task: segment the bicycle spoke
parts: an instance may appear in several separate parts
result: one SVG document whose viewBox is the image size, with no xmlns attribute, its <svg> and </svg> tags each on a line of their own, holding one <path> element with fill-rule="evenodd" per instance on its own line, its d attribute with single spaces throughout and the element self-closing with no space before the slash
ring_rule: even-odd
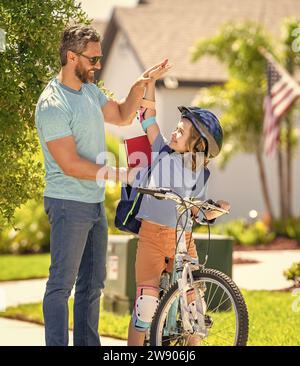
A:
<svg viewBox="0 0 300 366">
<path fill-rule="evenodd" d="M 221 303 L 219 303 L 219 305 L 213 309 L 212 310 L 208 310 L 213 313 L 214 313 L 216 309 L 217 309 L 222 305 L 225 303 L 227 303 L 225 302 L 231 299 L 228 297 L 226 297 L 228 298 Z"/>
<path fill-rule="evenodd" d="M 223 292 L 223 293 L 221 298 L 219 302 L 220 303 L 222 300 L 225 293 L 224 289 Z M 229 297 L 228 296 L 228 298 L 229 298 Z M 221 305 L 219 305 L 219 306 L 220 306 Z"/>
<path fill-rule="evenodd" d="M 222 329 L 226 329 L 227 328 L 223 328 L 223 325 L 227 323 L 227 319 L 229 319 L 233 317 L 232 316 L 229 318 L 229 316 L 228 316 L 225 318 L 222 317 Z M 234 323 L 236 323 L 235 320 Z"/>
<path fill-rule="evenodd" d="M 210 283 L 210 287 L 208 295 L 208 298 L 207 298 L 209 302 L 210 296 L 212 285 L 212 283 Z"/>
<path fill-rule="evenodd" d="M 217 285 L 216 288 L 216 289 L 213 296 L 207 306 L 208 309 L 212 301 L 213 300 L 216 293 L 218 289 Z"/>
</svg>

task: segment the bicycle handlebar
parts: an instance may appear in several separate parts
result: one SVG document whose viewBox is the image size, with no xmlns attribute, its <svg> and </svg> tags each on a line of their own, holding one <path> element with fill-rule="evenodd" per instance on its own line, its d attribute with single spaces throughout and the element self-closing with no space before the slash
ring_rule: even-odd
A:
<svg viewBox="0 0 300 366">
<path fill-rule="evenodd" d="M 165 188 L 145 188 L 139 187 L 141 188 L 137 188 L 137 191 L 143 194 L 148 194 L 158 199 L 167 199 L 172 200 L 182 205 L 186 205 L 186 204 L 191 207 L 193 206 L 197 206 L 199 208 L 203 208 L 206 210 L 210 211 L 215 210 L 223 213 L 228 215 L 229 211 L 215 205 L 206 201 L 195 200 L 184 198 L 177 194 L 173 193 L 171 189 Z"/>
</svg>

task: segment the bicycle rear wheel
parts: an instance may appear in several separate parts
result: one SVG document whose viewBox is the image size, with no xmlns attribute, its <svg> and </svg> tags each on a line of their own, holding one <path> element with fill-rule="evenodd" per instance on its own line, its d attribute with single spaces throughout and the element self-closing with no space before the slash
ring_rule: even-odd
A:
<svg viewBox="0 0 300 366">
<path fill-rule="evenodd" d="M 181 316 L 178 283 L 174 283 L 163 297 L 157 309 L 151 324 L 150 337 L 150 346 L 178 346 L 195 345 L 204 346 L 208 345 L 227 346 L 242 346 L 246 345 L 248 337 L 248 314 L 246 304 L 240 291 L 234 282 L 226 275 L 216 270 L 210 269 L 193 271 L 194 281 L 193 288 L 206 288 L 204 298 L 206 305 L 205 320 L 206 336 L 200 335 L 195 332 L 192 334 L 184 330 Z M 174 324 L 170 328 L 170 318 Z"/>
</svg>

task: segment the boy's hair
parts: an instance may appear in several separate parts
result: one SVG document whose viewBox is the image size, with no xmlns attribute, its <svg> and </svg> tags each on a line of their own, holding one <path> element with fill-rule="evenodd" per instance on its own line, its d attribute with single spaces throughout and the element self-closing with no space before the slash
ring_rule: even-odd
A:
<svg viewBox="0 0 300 366">
<path fill-rule="evenodd" d="M 202 152 L 204 155 L 204 166 L 208 166 L 209 160 L 206 153 L 207 149 L 207 143 L 204 138 L 200 136 L 198 131 L 197 131 L 193 125 L 192 126 L 190 134 L 188 141 L 188 149 L 192 154 L 192 170 L 195 171 L 197 167 L 197 163 L 196 161 L 197 157 L 199 160 L 199 154 L 196 153 Z"/>
<path fill-rule="evenodd" d="M 67 64 L 67 51 L 72 51 L 76 53 L 82 53 L 86 49 L 88 42 L 101 42 L 101 38 L 98 32 L 94 28 L 90 26 L 81 25 L 73 25 L 66 28 L 62 34 L 61 38 L 60 47 L 59 52 L 60 50 L 60 55 L 61 65 L 64 66 Z"/>
</svg>

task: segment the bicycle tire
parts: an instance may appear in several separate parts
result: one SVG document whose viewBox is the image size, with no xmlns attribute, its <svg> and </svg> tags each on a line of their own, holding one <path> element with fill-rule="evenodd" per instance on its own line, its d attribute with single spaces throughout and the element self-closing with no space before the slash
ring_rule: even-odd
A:
<svg viewBox="0 0 300 366">
<path fill-rule="evenodd" d="M 194 282 L 200 281 L 206 278 L 211 279 L 223 285 L 231 295 L 235 305 L 238 316 L 238 327 L 235 346 L 246 346 L 248 338 L 248 329 L 249 325 L 247 308 L 242 294 L 237 286 L 232 280 L 232 279 L 222 272 L 212 269 L 205 269 L 193 271 Z M 152 322 L 150 332 L 150 346 L 158 346 L 158 331 L 161 327 L 161 316 L 172 298 L 175 292 L 178 292 L 178 284 L 176 281 L 163 296 L 155 313 Z"/>
</svg>

